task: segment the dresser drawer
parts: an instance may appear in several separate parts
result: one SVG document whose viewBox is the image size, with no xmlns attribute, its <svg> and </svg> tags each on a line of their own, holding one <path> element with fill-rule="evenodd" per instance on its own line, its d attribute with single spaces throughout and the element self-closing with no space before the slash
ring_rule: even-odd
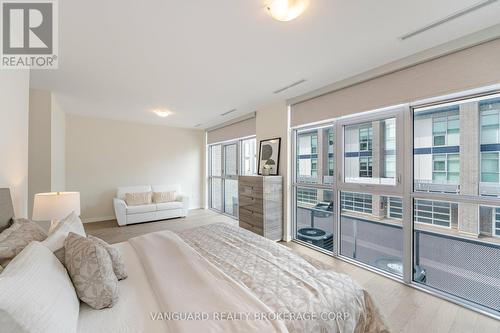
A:
<svg viewBox="0 0 500 333">
<path fill-rule="evenodd" d="M 241 221 L 239 221 L 239 226 L 245 229 L 253 232 L 259 235 L 263 236 L 263 229 L 255 226 L 251 224 Z"/>
<path fill-rule="evenodd" d="M 240 207 L 239 212 L 239 219 L 255 225 L 263 226 L 263 214 L 252 210 Z"/>
<path fill-rule="evenodd" d="M 239 193 L 240 195 L 244 195 L 250 197 L 258 198 L 262 199 L 263 197 L 263 190 L 262 186 L 256 186 L 253 184 L 243 183 L 239 182 Z"/>
<path fill-rule="evenodd" d="M 239 199 L 239 203 L 240 207 L 248 210 L 256 212 L 263 213 L 263 201 L 261 198 L 257 198 L 240 194 Z"/>
</svg>

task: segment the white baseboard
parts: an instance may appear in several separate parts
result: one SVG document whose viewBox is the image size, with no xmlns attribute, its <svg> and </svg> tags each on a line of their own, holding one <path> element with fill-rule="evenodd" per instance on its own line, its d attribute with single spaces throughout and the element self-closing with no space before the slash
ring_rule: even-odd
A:
<svg viewBox="0 0 500 333">
<path fill-rule="evenodd" d="M 91 223 L 104 221 L 115 220 L 116 218 L 114 215 L 112 216 L 99 217 L 93 218 L 82 218 L 82 222 L 85 223 Z"/>
</svg>

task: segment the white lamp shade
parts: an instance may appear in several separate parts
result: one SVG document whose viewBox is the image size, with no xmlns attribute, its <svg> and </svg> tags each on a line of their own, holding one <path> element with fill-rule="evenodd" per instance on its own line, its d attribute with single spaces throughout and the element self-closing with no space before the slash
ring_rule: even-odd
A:
<svg viewBox="0 0 500 333">
<path fill-rule="evenodd" d="M 73 212 L 78 216 L 80 215 L 80 192 L 54 192 L 52 193 L 40 193 L 35 195 L 32 220 L 39 221 L 60 220 L 66 217 Z"/>
</svg>

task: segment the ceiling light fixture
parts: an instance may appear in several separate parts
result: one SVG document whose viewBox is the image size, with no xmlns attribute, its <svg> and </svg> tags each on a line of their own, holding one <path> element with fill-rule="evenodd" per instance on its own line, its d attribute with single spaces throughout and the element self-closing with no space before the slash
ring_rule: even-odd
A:
<svg viewBox="0 0 500 333">
<path fill-rule="evenodd" d="M 269 0 L 266 7 L 270 14 L 273 18 L 279 21 L 290 21 L 296 18 L 302 14 L 306 9 L 308 4 L 308 0 Z"/>
<path fill-rule="evenodd" d="M 173 114 L 174 113 L 170 111 L 165 109 L 155 109 L 151 111 L 156 114 L 158 116 L 164 118 Z"/>
</svg>

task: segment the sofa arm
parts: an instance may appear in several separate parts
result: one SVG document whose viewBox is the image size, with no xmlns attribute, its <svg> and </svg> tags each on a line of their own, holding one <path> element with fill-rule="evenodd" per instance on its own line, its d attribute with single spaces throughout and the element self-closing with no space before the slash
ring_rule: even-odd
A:
<svg viewBox="0 0 500 333">
<path fill-rule="evenodd" d="M 176 200 L 177 201 L 182 202 L 183 206 L 182 208 L 183 212 L 183 216 L 187 216 L 188 215 L 189 205 L 189 197 L 185 195 L 177 195 Z"/>
<path fill-rule="evenodd" d="M 120 226 L 126 225 L 126 212 L 127 206 L 125 201 L 121 199 L 115 198 L 114 197 L 113 202 L 114 208 L 117 221 Z"/>
</svg>

